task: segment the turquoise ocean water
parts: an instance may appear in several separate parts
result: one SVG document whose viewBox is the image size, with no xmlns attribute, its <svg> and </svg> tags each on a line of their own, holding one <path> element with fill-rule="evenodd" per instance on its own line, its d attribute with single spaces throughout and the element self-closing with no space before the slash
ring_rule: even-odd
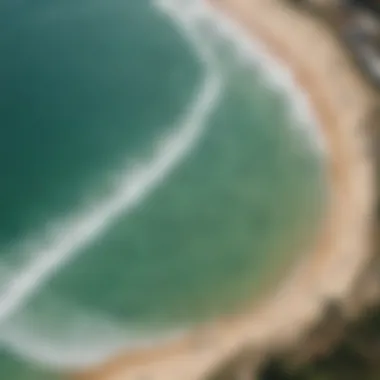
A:
<svg viewBox="0 0 380 380">
<path fill-rule="evenodd" d="M 0 198 L 0 377 L 17 380 L 58 379 L 56 372 L 90 365 L 105 359 L 122 348 L 138 346 L 185 331 L 193 324 L 238 311 L 255 300 L 267 285 L 275 283 L 282 269 L 289 268 L 316 231 L 326 197 L 322 156 L 312 121 L 305 116 L 305 104 L 296 101 L 285 73 L 263 54 L 260 45 L 250 46 L 200 0 L 0 0 L 0 171 L 1 175 Z"/>
</svg>

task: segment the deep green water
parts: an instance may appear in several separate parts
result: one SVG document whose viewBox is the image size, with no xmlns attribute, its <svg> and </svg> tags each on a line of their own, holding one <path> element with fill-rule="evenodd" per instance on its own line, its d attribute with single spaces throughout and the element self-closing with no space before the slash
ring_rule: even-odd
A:
<svg viewBox="0 0 380 380">
<path fill-rule="evenodd" d="M 288 100 L 282 92 L 268 88 L 264 73 L 236 53 L 232 44 L 209 30 L 211 22 L 181 21 L 189 30 L 187 37 L 176 24 L 184 11 L 172 20 L 147 0 L 56 0 L 20 1 L 0 0 L 0 171 L 2 175 L 0 190 L 0 376 L 14 380 L 56 379 L 45 367 L 86 364 L 98 360 L 123 345 L 166 335 L 168 331 L 185 329 L 195 323 L 236 311 L 255 300 L 267 285 L 275 283 L 281 271 L 289 267 L 316 231 L 325 196 L 322 162 L 304 125 L 293 117 Z M 200 105 L 203 95 L 214 90 L 217 94 L 205 110 Z M 187 1 L 171 1 L 182 6 Z"/>
</svg>

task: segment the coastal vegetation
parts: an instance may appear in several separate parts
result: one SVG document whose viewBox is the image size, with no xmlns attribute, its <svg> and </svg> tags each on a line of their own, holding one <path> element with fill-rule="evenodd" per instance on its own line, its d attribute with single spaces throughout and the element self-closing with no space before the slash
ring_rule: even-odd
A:
<svg viewBox="0 0 380 380">
<path fill-rule="evenodd" d="M 286 360 L 286 356 L 280 357 L 272 358 L 265 362 L 261 368 L 258 375 L 258 379 L 263 380 L 374 380 L 380 378 L 380 307 L 374 307 L 361 318 L 357 321 L 343 326 L 340 333 L 342 335 L 338 342 L 325 350 L 323 354 L 317 355 L 301 365 L 296 366 L 292 365 Z"/>
</svg>

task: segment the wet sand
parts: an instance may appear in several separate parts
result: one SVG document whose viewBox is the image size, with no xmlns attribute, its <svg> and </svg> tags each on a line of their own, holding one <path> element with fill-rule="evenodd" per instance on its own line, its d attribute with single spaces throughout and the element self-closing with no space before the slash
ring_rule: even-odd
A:
<svg viewBox="0 0 380 380">
<path fill-rule="evenodd" d="M 372 163 L 365 125 L 365 119 L 371 109 L 373 94 L 363 81 L 339 44 L 320 23 L 288 8 L 283 0 L 210 0 L 212 5 L 224 12 L 237 22 L 250 34 L 261 39 L 271 53 L 290 68 L 297 84 L 307 92 L 325 142 L 327 170 L 330 186 L 330 196 L 326 218 L 317 240 L 285 282 L 259 305 L 232 319 L 214 322 L 202 327 L 180 340 L 149 349 L 131 353 L 124 353 L 110 362 L 82 373 L 68 376 L 72 379 L 89 380 L 203 380 L 207 374 L 241 352 L 248 346 L 264 351 L 276 346 L 289 346 L 296 343 L 303 332 L 315 322 L 322 313 L 324 301 L 334 298 L 345 299 L 350 293 L 355 281 L 367 262 L 371 253 L 371 237 L 375 195 Z"/>
</svg>

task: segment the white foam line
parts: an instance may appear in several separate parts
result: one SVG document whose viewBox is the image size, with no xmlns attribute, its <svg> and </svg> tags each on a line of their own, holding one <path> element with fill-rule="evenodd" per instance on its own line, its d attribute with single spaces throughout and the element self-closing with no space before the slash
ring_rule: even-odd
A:
<svg viewBox="0 0 380 380">
<path fill-rule="evenodd" d="M 12 314 L 49 279 L 51 275 L 107 228 L 113 220 L 121 214 L 129 211 L 148 195 L 161 181 L 165 179 L 192 148 L 204 130 L 205 124 L 217 101 L 223 85 L 210 41 L 205 40 L 199 31 L 199 23 L 212 21 L 215 34 L 232 42 L 241 58 L 261 69 L 270 85 L 283 91 L 289 96 L 291 106 L 296 111 L 295 115 L 307 124 L 314 134 L 315 141 L 322 143 L 317 124 L 306 95 L 296 84 L 287 66 L 268 53 L 261 41 L 252 39 L 235 23 L 226 16 L 209 5 L 203 0 L 157 0 L 153 3 L 172 18 L 186 36 L 205 65 L 206 69 L 205 81 L 199 95 L 189 109 L 181 122 L 182 126 L 178 131 L 165 137 L 156 148 L 154 159 L 127 173 L 112 197 L 97 205 L 95 210 L 87 212 L 80 218 L 66 224 L 55 234 L 46 248 L 32 251 L 31 256 L 34 260 L 13 277 L 6 290 L 0 298 L 0 322 Z M 35 360 L 42 360 L 51 364 L 71 367 L 91 364 L 103 359 L 120 348 L 120 340 L 110 343 L 110 347 L 92 347 L 85 349 L 86 355 L 78 362 L 75 355 L 66 355 L 72 348 L 57 349 L 55 342 L 43 342 L 26 334 L 9 333 L 6 341 L 15 351 Z M 142 340 L 138 337 L 138 343 L 130 336 L 135 344 L 141 344 Z M 145 340 L 144 344 L 154 342 Z"/>
<path fill-rule="evenodd" d="M 16 311 L 26 301 L 61 267 L 71 259 L 82 249 L 106 229 L 115 218 L 130 211 L 140 202 L 165 178 L 169 175 L 172 171 L 192 149 L 205 129 L 207 120 L 214 108 L 222 89 L 222 79 L 217 66 L 216 60 L 212 53 L 194 28 L 192 23 L 186 22 L 186 18 L 179 16 L 183 15 L 172 11 L 167 13 L 173 17 L 201 59 L 205 63 L 206 73 L 202 87 L 193 103 L 180 123 L 180 127 L 163 139 L 156 147 L 156 152 L 153 159 L 149 162 L 139 166 L 137 170 L 126 173 L 124 178 L 112 196 L 96 206 L 94 210 L 87 213 L 68 226 L 63 227 L 58 235 L 53 237 L 47 247 L 30 253 L 31 262 L 18 271 L 7 285 L 0 297 L 0 322 Z"/>
<path fill-rule="evenodd" d="M 309 97 L 303 88 L 298 85 L 291 70 L 286 63 L 269 52 L 263 41 L 250 35 L 237 23 L 223 12 L 209 5 L 214 10 L 208 13 L 214 20 L 214 24 L 218 33 L 226 39 L 232 41 L 235 48 L 238 54 L 241 58 L 258 67 L 265 76 L 265 80 L 272 89 L 277 89 L 285 94 L 289 100 L 292 116 L 296 121 L 295 126 L 306 127 L 305 131 L 311 134 L 311 140 L 320 153 L 327 154 L 326 145 L 319 124 L 318 119 L 309 100 Z"/>
<path fill-rule="evenodd" d="M 316 149 L 325 156 L 328 154 L 322 133 L 319 127 L 318 119 L 310 103 L 308 95 L 303 88 L 298 85 L 291 70 L 284 61 L 269 52 L 263 41 L 249 34 L 235 21 L 222 11 L 209 4 L 207 0 L 157 0 L 161 6 L 172 12 L 184 13 L 180 16 L 184 19 L 193 19 L 195 16 L 198 23 L 206 22 L 213 27 L 213 33 L 223 39 L 232 42 L 232 46 L 242 61 L 246 62 L 250 65 L 258 68 L 264 75 L 265 81 L 271 89 L 275 89 L 284 94 L 289 101 L 289 107 L 292 117 L 295 120 L 294 127 L 307 127 L 303 130 L 310 134 L 310 140 Z"/>
<path fill-rule="evenodd" d="M 185 330 L 157 331 L 142 331 L 137 328 L 126 329 L 124 325 L 120 325 L 116 320 L 112 320 L 85 309 L 79 305 L 75 305 L 75 318 L 70 317 L 70 324 L 54 326 L 38 319 L 38 313 L 29 310 L 19 314 L 15 317 L 6 321 L 2 333 L 2 341 L 10 352 L 34 362 L 39 362 L 54 369 L 71 370 L 78 370 L 92 366 L 108 360 L 118 354 L 121 350 L 151 348 L 156 342 L 168 342 L 174 339 L 180 339 L 185 334 Z M 67 314 L 67 307 L 72 307 L 72 304 L 58 304 L 56 314 L 64 308 L 63 314 Z"/>
</svg>

